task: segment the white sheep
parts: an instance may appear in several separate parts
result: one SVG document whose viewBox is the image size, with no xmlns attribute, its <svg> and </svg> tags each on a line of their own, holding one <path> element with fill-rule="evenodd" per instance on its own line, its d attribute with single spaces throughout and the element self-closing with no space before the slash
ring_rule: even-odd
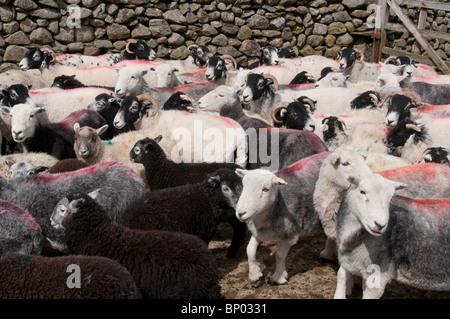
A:
<svg viewBox="0 0 450 319">
<path fill-rule="evenodd" d="M 296 74 L 301 72 L 306 71 L 312 75 L 316 79 L 320 78 L 321 72 L 323 68 L 328 67 L 337 69 L 339 67 L 339 63 L 333 59 L 317 55 L 311 55 L 306 57 L 296 58 L 278 58 L 278 65 L 289 68 L 295 71 Z"/>
<path fill-rule="evenodd" d="M 392 181 L 377 174 L 366 174 L 361 176 L 355 175 L 349 177 L 350 187 L 345 194 L 338 212 L 336 221 L 339 267 L 334 298 L 344 298 L 351 293 L 353 275 L 361 276 L 363 281 L 363 298 L 379 298 L 383 295 L 386 285 L 393 279 L 411 286 L 429 290 L 450 291 L 450 259 L 448 253 L 448 239 L 450 235 L 450 199 L 413 199 L 394 195 L 397 189 L 405 188 L 406 184 Z"/>
<path fill-rule="evenodd" d="M 117 69 L 118 77 L 115 86 L 115 93 L 118 97 L 122 97 L 127 94 L 134 95 L 146 94 L 150 93 L 150 87 L 148 83 L 143 77 L 149 72 L 147 70 L 143 70 L 135 67 L 124 67 L 126 68 Z"/>
<path fill-rule="evenodd" d="M 0 73 L 0 85 L 8 87 L 15 84 L 22 84 L 26 86 L 30 85 L 34 89 L 39 89 L 43 88 L 47 86 L 41 77 L 41 72 L 38 70 L 19 70 L 11 69 Z"/>
</svg>

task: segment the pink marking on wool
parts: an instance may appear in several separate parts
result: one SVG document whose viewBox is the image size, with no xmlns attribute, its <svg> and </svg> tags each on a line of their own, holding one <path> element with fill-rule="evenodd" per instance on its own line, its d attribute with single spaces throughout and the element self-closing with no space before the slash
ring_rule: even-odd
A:
<svg viewBox="0 0 450 319">
<path fill-rule="evenodd" d="M 311 171 L 310 166 L 313 165 L 317 164 L 318 160 L 321 164 L 323 161 L 331 152 L 322 152 L 305 158 L 300 160 L 295 163 L 276 172 L 277 177 L 285 177 L 295 175 L 302 174 L 302 171 L 307 172 Z"/>
<path fill-rule="evenodd" d="M 113 66 L 114 67 L 120 68 L 130 66 L 148 66 L 148 67 L 160 65 L 160 63 L 144 60 L 127 60 L 118 63 Z"/>
<path fill-rule="evenodd" d="M 448 105 L 436 105 L 426 104 L 419 110 L 422 112 L 436 112 L 448 110 L 450 113 L 450 104 Z"/>
<path fill-rule="evenodd" d="M 280 88 L 286 88 L 290 90 L 295 90 L 300 91 L 304 90 L 311 89 L 315 88 L 316 83 L 306 83 L 302 84 L 291 84 L 281 85 Z"/>
<path fill-rule="evenodd" d="M 84 117 L 89 116 L 89 113 L 93 114 L 97 112 L 96 111 L 88 109 L 83 109 L 72 113 L 64 119 L 62 121 L 58 122 L 63 128 L 68 129 L 73 129 L 73 125 Z"/>
<path fill-rule="evenodd" d="M 278 65 L 272 65 L 270 66 L 260 66 L 252 69 L 252 72 L 264 72 L 264 70 L 269 69 L 269 70 L 273 68 L 275 69 L 290 70 L 289 68 Z"/>
<path fill-rule="evenodd" d="M 86 92 L 86 91 L 94 89 L 97 90 L 101 90 L 105 92 L 103 93 L 111 93 L 112 91 L 106 89 L 98 88 L 87 87 L 83 87 L 81 88 L 77 88 L 64 90 L 46 91 L 43 92 L 39 91 L 32 91 L 34 90 L 29 91 L 29 93 L 30 97 L 37 96 L 56 95 L 60 94 L 75 93 L 84 93 L 83 90 Z"/>
<path fill-rule="evenodd" d="M 423 102 L 423 98 L 416 92 L 413 90 L 405 88 L 402 88 L 402 91 L 403 95 L 413 96 L 417 98 L 421 102 Z"/>
<path fill-rule="evenodd" d="M 437 173 L 442 174 L 446 173 L 439 169 L 441 164 L 425 163 L 420 164 L 402 167 L 384 171 L 378 172 L 377 173 L 384 177 L 388 179 L 397 180 L 399 176 L 407 176 L 412 174 L 416 174 L 420 172 L 422 176 L 423 175 L 427 176 L 427 179 L 431 181 L 435 179 Z"/>
<path fill-rule="evenodd" d="M 13 204 L 6 201 L 0 199 L 0 206 L 4 209 L 8 211 L 18 215 L 28 221 L 31 227 L 35 230 L 39 230 L 41 228 L 40 227 L 32 216 L 25 210 Z"/>
<path fill-rule="evenodd" d="M 445 217 L 449 217 L 450 211 L 450 198 L 438 198 L 416 199 L 395 195 L 392 200 L 392 203 L 395 204 L 395 202 L 403 202 L 403 206 L 409 206 L 413 209 L 422 212 L 420 213 L 425 213 L 429 214 L 432 218 Z M 443 218 L 447 221 L 448 221 L 448 218 Z"/>
</svg>

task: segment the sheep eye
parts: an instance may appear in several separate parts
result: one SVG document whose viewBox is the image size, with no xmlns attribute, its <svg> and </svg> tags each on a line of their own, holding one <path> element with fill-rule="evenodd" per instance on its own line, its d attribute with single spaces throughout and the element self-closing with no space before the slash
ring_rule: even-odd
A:
<svg viewBox="0 0 450 319">
<path fill-rule="evenodd" d="M 140 154 L 140 152 L 141 150 L 137 147 L 134 148 L 134 153 L 136 154 Z"/>
<path fill-rule="evenodd" d="M 269 190 L 269 188 L 265 187 L 261 190 L 264 192 L 268 192 Z"/>
<path fill-rule="evenodd" d="M 222 191 L 227 192 L 225 193 L 229 193 L 231 191 L 229 187 L 224 185 L 222 187 Z"/>
<path fill-rule="evenodd" d="M 364 190 L 360 190 L 360 194 L 365 195 L 366 195 L 366 192 Z"/>
<path fill-rule="evenodd" d="M 221 97 L 224 97 L 224 94 L 220 94 L 217 96 Z"/>
<path fill-rule="evenodd" d="M 348 166 L 351 164 L 348 162 L 344 162 L 343 161 L 342 166 Z"/>
<path fill-rule="evenodd" d="M 29 118 L 31 119 L 34 118 L 34 114 L 30 114 Z"/>
</svg>

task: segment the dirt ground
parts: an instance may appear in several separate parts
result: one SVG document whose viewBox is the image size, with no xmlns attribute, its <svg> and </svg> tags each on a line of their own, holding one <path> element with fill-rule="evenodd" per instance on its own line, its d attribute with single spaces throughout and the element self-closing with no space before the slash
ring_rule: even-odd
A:
<svg viewBox="0 0 450 319">
<path fill-rule="evenodd" d="M 226 257 L 226 253 L 231 241 L 232 229 L 226 223 L 221 225 L 214 239 L 209 246 L 216 258 L 221 278 L 222 293 L 226 299 L 332 299 L 336 286 L 336 274 L 339 267 L 337 262 L 331 262 L 320 259 L 319 254 L 324 247 L 326 238 L 324 234 L 312 235 L 304 235 L 290 250 L 287 257 L 286 265 L 289 276 L 289 282 L 285 285 L 271 285 L 267 283 L 268 279 L 272 274 L 275 267 L 275 253 L 278 243 L 274 241 L 262 243 L 257 249 L 257 257 L 266 280 L 260 287 L 256 288 L 251 287 L 248 275 L 248 263 L 245 249 L 250 236 L 248 231 L 246 243 L 240 249 L 235 258 L 231 259 Z M 383 299 L 450 299 L 450 292 L 435 292 L 416 289 L 396 282 L 391 282 L 386 288 Z M 361 298 L 362 294 L 361 287 L 361 282 L 359 278 L 354 278 L 355 284 L 350 298 Z"/>
</svg>

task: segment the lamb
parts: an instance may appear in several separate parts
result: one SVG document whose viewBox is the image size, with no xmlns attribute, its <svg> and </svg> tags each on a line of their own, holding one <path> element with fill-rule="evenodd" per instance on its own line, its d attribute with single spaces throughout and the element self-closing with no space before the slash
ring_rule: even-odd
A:
<svg viewBox="0 0 450 319">
<path fill-rule="evenodd" d="M 86 194 L 81 194 L 70 201 L 68 209 L 65 214 L 52 214 L 52 221 L 55 227 L 62 228 L 66 235 L 66 243 L 69 249 L 70 253 L 106 257 L 115 260 L 128 269 L 141 291 L 144 298 L 186 299 L 203 298 L 221 299 L 218 271 L 214 257 L 208 249 L 206 244 L 194 235 L 156 230 L 150 231 L 134 230 L 109 220 L 107 211 L 99 205 L 96 201 Z"/>
<path fill-rule="evenodd" d="M 450 232 L 449 222 L 450 214 L 450 199 L 413 199 L 394 195 L 396 189 L 404 188 L 407 184 L 391 181 L 376 174 L 367 174 L 360 176 L 349 176 L 351 185 L 344 197 L 338 212 L 336 221 L 338 253 L 340 267 L 337 273 L 337 282 L 335 298 L 344 298 L 351 290 L 352 275 L 362 276 L 363 282 L 363 298 L 379 298 L 383 295 L 386 285 L 393 279 L 408 285 L 429 290 L 450 291 L 450 259 L 447 252 Z"/>
<path fill-rule="evenodd" d="M 42 166 L 51 167 L 58 162 L 58 159 L 46 153 L 40 152 L 31 152 L 27 153 L 18 153 L 6 155 L 0 157 L 0 178 L 4 178 L 6 179 L 10 177 L 10 167 L 7 163 L 7 161 L 12 163 L 16 163 L 23 162 L 28 163 L 34 166 Z"/>
<path fill-rule="evenodd" d="M 27 254 L 40 255 L 42 250 L 43 240 L 41 229 L 32 216 L 25 210 L 15 205 L 3 200 L 0 200 L 0 246 L 3 246 L 6 250 L 16 252 L 23 254 Z"/>
<path fill-rule="evenodd" d="M 73 172 L 54 174 L 38 174 L 11 180 L 0 179 L 0 198 L 18 206 L 27 211 L 33 216 L 53 249 L 59 252 L 67 251 L 63 245 L 63 232 L 56 230 L 50 226 L 50 215 L 61 198 L 82 192 L 95 190 L 101 188 L 102 190 L 96 200 L 106 208 L 112 221 L 116 221 L 120 215 L 130 203 L 145 194 L 145 182 L 132 170 L 119 162 L 103 162 Z"/>
<path fill-rule="evenodd" d="M 234 224 L 239 223 L 235 218 L 234 211 L 235 205 L 242 190 L 242 183 L 241 178 L 237 176 L 233 169 L 219 169 L 198 183 L 184 184 L 186 185 L 152 191 L 129 205 L 122 215 L 119 223 L 132 229 L 151 230 L 162 230 L 180 232 L 196 235 L 207 244 L 211 241 L 217 230 L 219 223 L 229 220 L 234 217 Z M 241 223 L 241 227 L 235 227 L 232 241 L 227 253 L 227 257 L 235 257 L 236 253 L 245 240 L 245 224 Z M 186 168 L 188 175 L 190 170 Z"/>
<path fill-rule="evenodd" d="M 240 125 L 233 120 L 210 114 L 191 113 L 174 110 L 169 111 L 159 110 L 158 102 L 150 96 L 144 94 L 136 97 L 128 96 L 122 101 L 121 108 L 114 119 L 114 127 L 121 128 L 128 123 L 134 123 L 136 129 L 149 129 L 162 135 L 172 160 L 176 162 L 225 162 L 230 163 L 234 162 L 244 168 L 247 163 L 247 145 L 246 134 Z M 210 138 L 214 135 L 215 141 L 206 145 L 202 142 L 204 138 Z M 148 102 L 143 104 L 144 100 Z"/>
<path fill-rule="evenodd" d="M 14 141 L 21 144 L 25 152 L 45 152 L 59 159 L 68 158 L 74 158 L 75 154 L 73 150 L 74 137 L 74 133 L 72 129 L 74 122 L 78 122 L 95 127 L 101 126 L 105 124 L 105 120 L 95 111 L 85 109 L 74 113 L 68 116 L 65 120 L 58 123 L 41 124 L 36 115 L 46 110 L 40 107 L 34 107 L 27 104 L 19 104 L 10 109 L 3 107 L 1 111 L 11 116 L 11 131 Z"/>
<path fill-rule="evenodd" d="M 276 268 L 269 281 L 276 284 L 287 284 L 288 275 L 285 266 L 285 260 L 290 247 L 296 243 L 302 231 L 315 232 L 320 231 L 320 222 L 313 206 L 313 194 L 322 161 L 329 155 L 328 151 L 299 161 L 288 167 L 273 173 L 263 169 L 249 170 L 236 169 L 236 173 L 243 177 L 243 190 L 236 206 L 236 215 L 238 219 L 247 223 L 247 227 L 252 235 L 247 247 L 247 252 L 249 267 L 249 278 L 252 285 L 257 285 L 263 276 L 256 262 L 256 249 L 260 242 L 270 240 L 280 240 L 276 254 Z"/>
<path fill-rule="evenodd" d="M 105 161 L 118 161 L 128 166 L 141 176 L 142 179 L 145 180 L 145 171 L 142 165 L 131 162 L 128 154 L 137 140 L 152 136 L 152 131 L 148 130 L 139 130 L 120 134 L 110 140 L 103 140 L 99 137 L 107 130 L 107 124 L 101 127 L 96 129 L 89 126 L 82 126 L 78 123 L 75 123 L 73 127 L 75 134 L 73 149 L 77 159 L 89 165 L 96 164 Z"/>
<path fill-rule="evenodd" d="M 328 150 L 322 140 L 312 132 L 275 128 L 269 125 L 265 122 L 252 116 L 247 116 L 243 111 L 239 97 L 235 92 L 233 88 L 226 86 L 221 86 L 207 94 L 198 101 L 198 109 L 202 111 L 207 111 L 220 112 L 220 115 L 231 118 L 239 123 L 245 131 L 249 139 L 249 159 L 248 167 L 252 169 L 264 167 L 269 170 L 274 171 L 288 166 L 303 158 Z M 268 159 L 268 154 L 272 155 Z"/>
<path fill-rule="evenodd" d="M 315 188 L 313 199 L 315 209 L 318 215 L 327 238 L 325 249 L 320 253 L 320 257 L 329 260 L 335 259 L 336 253 L 335 243 L 336 237 L 336 230 L 335 225 L 336 215 L 344 195 L 350 184 L 347 178 L 351 175 L 362 175 L 372 173 L 365 161 L 363 156 L 355 151 L 350 149 L 339 149 L 333 153 L 323 162 Z M 442 165 L 437 164 L 434 166 L 407 166 L 395 169 L 376 172 L 384 177 L 400 182 L 409 182 L 410 186 L 406 189 L 399 191 L 399 195 L 419 198 L 436 197 L 448 197 L 450 194 L 448 190 L 450 185 L 449 183 L 450 171 Z"/>
<path fill-rule="evenodd" d="M 140 299 L 141 295 L 133 279 L 128 271 L 117 262 L 107 258 L 94 256 L 64 256 L 53 258 L 41 256 L 32 256 L 9 252 L 0 245 L 0 282 L 0 298 L 5 299 Z M 70 276 L 74 265 L 78 266 L 81 271 L 79 285 L 70 282 Z M 75 287 L 68 286 L 69 283 Z"/>
</svg>

